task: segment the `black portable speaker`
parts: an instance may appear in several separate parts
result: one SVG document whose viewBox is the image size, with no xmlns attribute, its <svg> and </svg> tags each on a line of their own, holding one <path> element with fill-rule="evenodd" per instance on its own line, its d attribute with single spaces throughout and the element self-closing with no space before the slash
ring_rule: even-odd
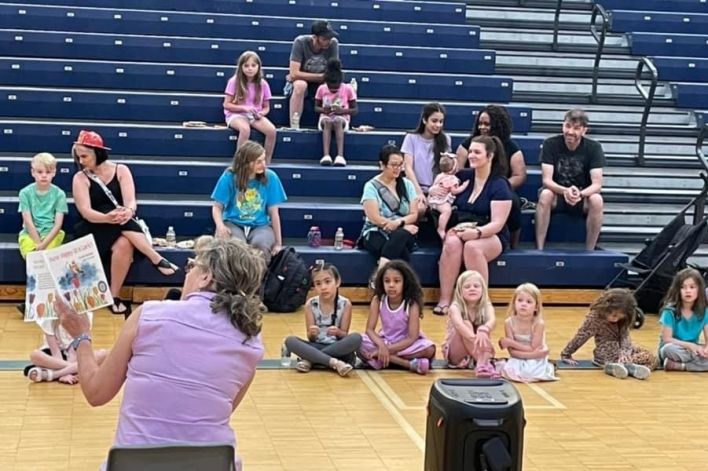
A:
<svg viewBox="0 0 708 471">
<path fill-rule="evenodd" d="M 427 411 L 425 462 L 425 471 L 518 471 L 522 469 L 523 435 L 525 424 L 523 405 L 517 390 L 512 384 L 504 380 L 472 379 L 439 379 L 432 385 Z"/>
</svg>

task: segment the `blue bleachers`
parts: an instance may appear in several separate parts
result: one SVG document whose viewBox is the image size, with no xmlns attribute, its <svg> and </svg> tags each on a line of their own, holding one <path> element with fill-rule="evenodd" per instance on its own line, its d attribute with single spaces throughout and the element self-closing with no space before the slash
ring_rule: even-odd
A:
<svg viewBox="0 0 708 471">
<path fill-rule="evenodd" d="M 212 12 L 248 15 L 266 15 L 292 17 L 306 15 L 313 18 L 344 19 L 356 20 L 440 23 L 465 23 L 465 5 L 454 2 L 438 2 L 434 3 L 408 0 L 404 2 L 387 0 L 365 1 L 348 1 L 334 2 L 327 0 L 286 1 L 282 0 L 235 1 L 231 0 L 211 0 L 207 2 L 196 0 L 120 0 L 63 0 L 61 4 L 75 6 L 105 8 L 112 12 L 115 8 L 149 10 Z M 26 6 L 30 4 L 47 4 L 46 0 L 22 1 L 22 7 L 28 14 L 37 9 L 49 10 L 48 7 Z M 15 6 L 9 11 L 15 15 L 20 8 Z M 60 11 L 68 8 L 61 7 Z"/>
<path fill-rule="evenodd" d="M 136 187 L 140 191 L 148 191 L 153 194 L 174 194 L 198 198 L 211 193 L 217 180 L 227 166 L 229 162 L 197 161 L 191 160 L 177 161 L 170 159 L 154 159 L 125 160 L 131 170 Z M 367 165 L 350 165 L 345 168 L 319 167 L 315 161 L 309 164 L 298 162 L 281 162 L 275 161 L 268 167 L 277 173 L 287 191 L 288 197 L 327 197 L 335 194 L 339 198 L 360 198 L 363 184 L 379 172 L 377 165 L 373 162 Z M 0 191 L 5 191 L 15 194 L 23 187 L 32 182 L 28 157 L 0 157 Z M 54 184 L 70 192 L 72 178 L 75 171 L 73 160 L 61 158 L 59 162 Z M 527 181 L 520 191 L 521 196 L 534 200 L 541 183 L 540 170 L 531 167 L 528 171 Z"/>
<path fill-rule="evenodd" d="M 322 203 L 313 202 L 309 199 L 293 199 L 279 206 L 283 238 L 304 238 L 312 224 L 319 226 L 325 239 L 332 239 L 337 229 L 342 227 L 346 238 L 355 240 L 360 233 L 364 218 L 361 206 L 356 199 L 350 199 L 345 202 L 334 202 L 329 198 Z M 211 203 L 206 196 L 193 200 L 181 200 L 165 199 L 164 194 L 158 197 L 141 193 L 139 208 L 139 215 L 148 222 L 152 232 L 156 235 L 166 233 L 168 227 L 172 226 L 179 235 L 186 237 L 196 237 L 205 233 L 213 233 L 215 229 L 211 213 Z M 547 239 L 554 242 L 583 242 L 585 237 L 585 222 L 583 218 L 557 213 L 551 220 Z M 17 196 L 2 196 L 0 200 L 0 225 L 10 232 L 19 231 L 22 224 L 21 215 L 17 212 L 18 200 Z M 522 242 L 530 242 L 534 241 L 533 220 L 533 212 L 523 212 L 522 217 Z M 71 204 L 69 213 L 65 219 L 65 227 L 70 231 L 79 219 L 75 207 Z M 424 246 L 439 245 L 437 238 L 420 235 L 419 239 Z"/>
<path fill-rule="evenodd" d="M 235 136 L 226 130 L 184 128 L 179 126 L 158 126 L 148 127 L 132 124 L 104 124 L 92 123 L 91 128 L 99 132 L 113 149 L 114 155 L 181 156 L 183 160 L 192 157 L 213 157 L 223 156 L 225 164 L 229 162 L 235 148 Z M 43 150 L 60 154 L 68 152 L 79 131 L 87 126 L 83 123 L 41 122 L 11 122 L 0 119 L 0 132 L 4 138 L 0 140 L 0 152 L 36 152 L 36 143 L 41 141 Z M 321 136 L 320 132 L 278 132 L 275 156 L 279 159 L 319 159 Z M 372 132 L 368 133 L 349 133 L 345 142 L 347 155 L 357 156 L 354 160 L 375 162 L 382 144 L 391 143 L 401 145 L 405 133 Z M 514 136 L 525 156 L 526 162 L 531 165 L 537 165 L 543 138 L 532 136 Z M 464 135 L 457 135 L 453 140 L 453 151 L 463 141 Z"/>
<path fill-rule="evenodd" d="M 642 11 L 612 10 L 609 12 L 612 32 L 661 32 L 670 33 L 703 34 L 708 30 L 708 14 L 688 13 L 675 13 Z"/>
<path fill-rule="evenodd" d="M 659 73 L 659 80 L 670 81 L 693 82 L 708 82 L 708 58 L 663 57 L 651 57 Z"/>
<path fill-rule="evenodd" d="M 594 2 L 601 5 L 607 10 L 615 9 L 620 10 L 635 10 L 643 12 L 663 11 L 670 12 L 683 12 L 708 13 L 708 3 L 704 0 L 597 0 Z"/>
<path fill-rule="evenodd" d="M 0 10 L 0 28 L 118 34 L 182 36 L 210 38 L 233 38 L 236 31 L 239 39 L 291 41 L 298 35 L 310 33 L 311 19 L 242 15 L 223 15 L 188 13 L 177 13 L 167 14 L 160 12 L 121 10 L 122 11 L 72 8 L 36 9 L 32 7 L 21 7 L 28 13 L 17 15 L 18 7 Z M 452 48 L 478 48 L 480 27 L 468 25 L 432 25 L 411 23 L 335 20 L 331 25 L 340 32 L 340 41 L 345 44 L 371 44 Z"/>
<path fill-rule="evenodd" d="M 6 155 L 37 152 L 37 145 L 62 157 L 55 182 L 68 192 L 75 169 L 66 155 L 80 128 L 93 128 L 103 135 L 116 161 L 128 159 L 139 192 L 140 212 L 156 235 L 164 234 L 170 224 L 182 238 L 213 232 L 208 194 L 234 152 L 236 135 L 229 130 L 185 128 L 175 124 L 189 120 L 222 123 L 221 93 L 241 51 L 254 48 L 261 54 L 273 93 L 271 119 L 284 125 L 287 105 L 281 94 L 292 38 L 309 31 L 312 16 L 330 18 L 341 37 L 340 52 L 348 78 L 358 79 L 360 112 L 353 124 L 369 124 L 386 131 L 348 134 L 346 142 L 347 168 L 320 168 L 316 164 L 321 152 L 321 133 L 311 131 L 278 133 L 273 170 L 280 176 L 291 199 L 280 208 L 284 237 L 297 245 L 312 224 L 320 225 L 325 238 L 332 238 L 337 227 L 343 227 L 347 240 L 358 237 L 364 216 L 358 201 L 363 183 L 377 172 L 375 162 L 382 143 L 403 141 L 403 131 L 415 127 L 422 103 L 433 99 L 447 104 L 446 130 L 461 131 L 453 134 L 453 151 L 469 130 L 480 103 L 509 103 L 514 81 L 494 74 L 495 53 L 479 49 L 479 28 L 465 24 L 465 3 L 430 2 L 297 0 L 216 1 L 180 0 L 61 0 L 74 6 L 40 6 L 0 5 L 0 118 L 0 151 Z M 616 274 L 616 263 L 628 260 L 623 254 L 605 252 L 520 250 L 506 253 L 489 268 L 493 286 L 513 286 L 526 280 L 545 286 L 603 286 Z M 17 190 L 30 181 L 27 155 L 22 158 L 0 157 L 0 232 L 16 233 L 21 223 L 17 208 Z M 375 264 L 372 256 L 356 250 L 337 251 L 297 246 L 308 263 L 323 257 L 339 265 L 348 284 L 364 285 Z M 426 286 L 437 286 L 438 246 L 430 236 L 431 227 L 422 225 L 419 250 L 411 260 Z M 537 165 L 542 138 L 514 135 L 530 165 L 528 181 L 520 193 L 534 201 L 541 178 Z M 552 219 L 548 240 L 583 242 L 585 220 L 560 214 Z M 23 283 L 22 262 L 13 244 L 0 244 L 0 283 Z M 182 277 L 164 278 L 144 261 L 133 265 L 127 283 L 153 284 L 178 283 Z M 529 107 L 509 107 L 516 133 L 530 132 L 532 115 Z M 533 240 L 533 212 L 523 212 L 523 241 Z M 168 250 L 169 258 L 182 265 L 188 252 Z M 65 227 L 69 232 L 77 217 L 72 203 Z M 187 12 L 207 8 L 216 10 L 209 13 Z M 434 24 L 414 24 L 401 21 L 423 21 Z"/>
<path fill-rule="evenodd" d="M 615 252 L 606 251 L 556 250 L 550 249 L 542 252 L 534 250 L 516 250 L 506 252 L 490 265 L 490 277 L 492 286 L 516 286 L 521 283 L 531 281 L 542 287 L 604 287 L 618 272 L 617 264 L 627 262 L 628 256 Z M 317 259 L 324 259 L 338 266 L 346 285 L 365 285 L 375 265 L 375 259 L 369 254 L 359 250 L 348 250 L 336 251 L 330 248 L 313 249 L 299 244 L 296 248 L 308 265 L 313 265 Z M 0 248 L 0 281 L 9 284 L 21 284 L 25 283 L 24 264 L 15 245 L 6 244 Z M 184 275 L 183 271 L 170 278 L 161 277 L 146 259 L 132 265 L 126 284 L 157 285 L 182 283 Z M 439 249 L 428 248 L 416 251 L 411 261 L 424 286 L 437 286 Z M 187 257 L 192 256 L 192 251 L 163 249 L 161 253 L 180 266 L 184 266 Z"/>
<path fill-rule="evenodd" d="M 652 33 L 632 32 L 629 36 L 631 51 L 633 55 L 647 55 L 668 56 L 691 57 L 708 57 L 708 36 L 702 35 L 673 34 L 669 33 Z"/>
<path fill-rule="evenodd" d="M 708 109 L 708 84 L 692 84 L 680 83 L 678 84 L 673 84 L 672 87 L 676 101 L 678 107 L 695 109 L 699 108 L 704 109 Z"/>
<path fill-rule="evenodd" d="M 129 61 L 183 63 L 222 65 L 235 63 L 241 53 L 246 50 L 258 51 L 265 68 L 288 66 L 292 43 L 283 41 L 179 38 L 164 36 L 109 35 L 92 33 L 65 33 L 45 31 L 14 30 L 0 30 L 0 56 L 51 57 Z M 340 56 L 346 69 L 383 70 L 405 72 L 438 72 L 468 74 L 494 74 L 495 52 L 491 50 L 426 48 L 403 46 L 341 45 Z"/>
<path fill-rule="evenodd" d="M 107 88 L 133 90 L 181 90 L 186 92 L 215 91 L 224 90 L 226 81 L 234 73 L 231 67 L 205 67 L 199 66 L 105 62 L 101 61 L 49 60 L 14 58 L 0 59 L 0 71 L 5 85 L 28 86 L 44 86 L 48 83 L 55 87 Z M 382 72 L 348 72 L 347 78 L 356 78 L 360 85 L 360 96 L 372 98 L 398 98 L 436 100 L 486 101 L 504 103 L 510 102 L 514 84 L 510 78 L 497 76 L 446 75 Z M 276 93 L 284 87 L 286 68 L 274 69 L 266 75 L 272 90 Z"/>
<path fill-rule="evenodd" d="M 31 118 L 36 116 L 36 110 L 41 108 L 43 117 L 70 120 L 108 120 L 129 121 L 137 116 L 143 121 L 178 122 L 198 120 L 213 123 L 222 123 L 224 117 L 222 107 L 223 95 L 205 95 L 142 93 L 91 91 L 26 89 L 12 87 L 0 90 L 0 115 L 21 118 Z M 358 101 L 359 113 L 352 120 L 353 125 L 361 123 L 381 128 L 409 130 L 416 125 L 423 103 L 391 102 L 364 99 Z M 470 130 L 482 105 L 470 105 L 452 104 L 446 106 L 445 128 L 452 130 Z M 526 133 L 530 131 L 532 115 L 531 108 L 510 106 L 509 111 L 515 132 Z M 287 121 L 287 101 L 281 97 L 274 97 L 271 101 L 271 110 L 269 117 L 274 123 L 285 125 Z"/>
</svg>

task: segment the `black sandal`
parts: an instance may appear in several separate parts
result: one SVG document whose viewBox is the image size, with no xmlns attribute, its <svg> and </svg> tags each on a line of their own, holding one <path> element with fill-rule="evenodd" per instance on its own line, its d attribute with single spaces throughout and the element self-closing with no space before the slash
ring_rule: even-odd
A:
<svg viewBox="0 0 708 471">
<path fill-rule="evenodd" d="M 124 315 L 125 318 L 129 317 L 132 312 L 132 308 L 130 303 L 125 302 L 118 297 L 114 296 L 113 299 L 114 302 L 109 308 L 113 315 Z M 121 304 L 125 309 L 120 311 Z"/>
<path fill-rule="evenodd" d="M 163 257 L 158 263 L 152 265 L 164 276 L 174 276 L 180 268 L 173 264 Z M 173 270 L 173 273 L 167 274 L 161 271 L 160 268 Z"/>
</svg>

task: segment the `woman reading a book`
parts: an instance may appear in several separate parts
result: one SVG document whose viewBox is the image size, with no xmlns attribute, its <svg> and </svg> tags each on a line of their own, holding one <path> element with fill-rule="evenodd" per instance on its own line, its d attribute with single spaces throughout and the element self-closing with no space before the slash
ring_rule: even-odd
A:
<svg viewBox="0 0 708 471">
<path fill-rule="evenodd" d="M 148 258 L 159 272 L 166 276 L 174 275 L 178 268 L 160 255 L 152 246 L 136 217 L 137 205 L 135 188 L 131 172 L 126 165 L 113 163 L 108 160 L 108 152 L 110 148 L 104 146 L 103 140 L 98 133 L 83 130 L 72 148 L 72 155 L 79 171 L 73 176 L 72 191 L 80 217 L 74 229 L 76 239 L 88 234 L 93 234 L 101 259 L 110 281 L 110 288 L 114 303 L 110 309 L 115 314 L 130 315 L 131 307 L 120 299 L 120 290 L 131 266 L 135 249 Z"/>
<path fill-rule="evenodd" d="M 73 345 L 77 352 L 79 382 L 87 401 L 93 406 L 100 406 L 112 400 L 125 383 L 114 446 L 118 447 L 188 443 L 236 443 L 234 431 L 229 425 L 230 416 L 245 396 L 264 351 L 260 334 L 262 317 L 258 293 L 265 263 L 259 252 L 237 239 L 216 239 L 206 235 L 197 242 L 195 258 L 187 263 L 181 301 L 147 301 L 128 318 L 114 346 L 103 363 L 99 366 L 92 350 L 89 321 L 59 299 L 55 304 L 62 326 L 75 338 Z M 236 470 L 242 469 L 237 457 Z"/>
</svg>

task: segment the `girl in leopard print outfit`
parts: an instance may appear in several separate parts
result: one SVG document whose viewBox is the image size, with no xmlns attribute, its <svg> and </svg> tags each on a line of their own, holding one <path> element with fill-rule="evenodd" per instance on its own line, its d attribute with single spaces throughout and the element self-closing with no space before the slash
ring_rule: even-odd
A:
<svg viewBox="0 0 708 471">
<path fill-rule="evenodd" d="M 629 290 L 623 289 L 609 289 L 591 304 L 590 311 L 575 336 L 566 346 L 561 353 L 561 359 L 570 364 L 577 364 L 572 355 L 592 337 L 595 341 L 595 348 L 593 352 L 593 363 L 604 367 L 605 373 L 620 378 L 632 376 L 638 379 L 646 379 L 657 365 L 657 358 L 651 351 L 631 343 L 629 331 L 634 322 L 635 313 L 637 306 L 635 299 Z"/>
</svg>

